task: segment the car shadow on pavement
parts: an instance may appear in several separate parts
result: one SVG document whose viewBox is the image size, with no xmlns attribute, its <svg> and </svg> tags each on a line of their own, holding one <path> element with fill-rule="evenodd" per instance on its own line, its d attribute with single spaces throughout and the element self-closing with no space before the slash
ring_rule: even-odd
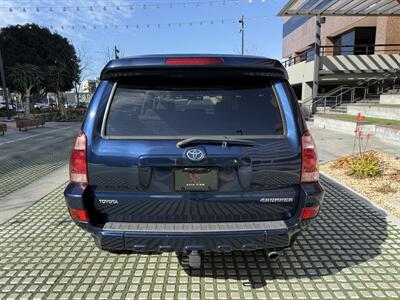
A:
<svg viewBox="0 0 400 300">
<path fill-rule="evenodd" d="M 249 285 L 253 288 L 259 288 L 266 285 L 268 281 L 275 279 L 304 278 L 315 279 L 324 276 L 334 274 L 344 269 L 360 264 L 373 258 L 381 253 L 380 247 L 387 237 L 387 223 L 384 214 L 356 197 L 344 188 L 324 178 L 323 183 L 326 190 L 325 200 L 320 214 L 317 220 L 300 235 L 293 247 L 283 251 L 277 261 L 268 261 L 267 252 L 262 250 L 258 251 L 246 252 L 239 251 L 226 254 L 212 253 L 203 255 L 203 266 L 199 269 L 191 269 L 179 258 L 183 268 L 189 275 L 194 276 L 240 280 L 245 285 Z"/>
</svg>

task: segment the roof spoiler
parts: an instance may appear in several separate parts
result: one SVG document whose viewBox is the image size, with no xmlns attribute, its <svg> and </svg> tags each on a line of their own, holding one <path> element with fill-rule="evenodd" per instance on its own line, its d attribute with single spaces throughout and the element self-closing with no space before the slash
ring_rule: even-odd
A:
<svg viewBox="0 0 400 300">
<path fill-rule="evenodd" d="M 279 61 L 262 57 L 244 56 L 181 56 L 146 56 L 126 58 L 110 61 L 101 72 L 100 79 L 105 80 L 130 77 L 168 77 L 172 78 L 185 76 L 194 78 L 201 77 L 233 77 L 241 76 L 252 77 L 267 77 L 279 79 L 289 79 L 285 69 Z"/>
<path fill-rule="evenodd" d="M 122 68 L 110 69 L 102 72 L 100 79 L 103 80 L 109 80 L 125 78 L 144 77 L 180 78 L 184 77 L 193 78 L 203 78 L 224 77 L 228 78 L 233 77 L 262 77 L 278 79 L 288 79 L 286 71 L 281 69 L 265 69 L 257 68 L 259 69 L 239 68 L 209 68 L 211 67 L 203 68 L 196 67 L 190 68 L 172 68 L 154 67 L 152 68 Z"/>
</svg>

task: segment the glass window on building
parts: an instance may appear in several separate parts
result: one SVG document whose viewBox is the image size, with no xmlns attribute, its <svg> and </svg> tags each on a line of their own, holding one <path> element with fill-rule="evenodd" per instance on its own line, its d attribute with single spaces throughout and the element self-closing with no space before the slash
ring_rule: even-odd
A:
<svg viewBox="0 0 400 300">
<path fill-rule="evenodd" d="M 355 29 L 355 54 L 361 55 L 364 54 L 374 54 L 375 50 L 380 50 L 375 48 L 376 27 L 359 27 Z"/>
<path fill-rule="evenodd" d="M 335 48 L 334 55 L 357 55 L 374 54 L 374 49 L 376 29 L 375 27 L 357 27 L 350 31 L 344 33 L 334 38 L 334 44 Z"/>
</svg>

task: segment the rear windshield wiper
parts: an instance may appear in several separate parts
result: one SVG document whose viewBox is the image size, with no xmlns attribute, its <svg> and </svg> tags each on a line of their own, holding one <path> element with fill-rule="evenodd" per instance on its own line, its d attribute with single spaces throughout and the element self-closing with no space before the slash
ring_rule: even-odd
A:
<svg viewBox="0 0 400 300">
<path fill-rule="evenodd" d="M 255 146 L 258 144 L 256 142 L 248 140 L 242 139 L 223 138 L 213 137 L 209 138 L 203 137 L 192 137 L 180 141 L 175 145 L 179 148 L 180 148 L 191 145 L 208 144 L 220 144 L 222 148 L 223 147 L 234 146 L 245 146 L 250 147 Z"/>
</svg>

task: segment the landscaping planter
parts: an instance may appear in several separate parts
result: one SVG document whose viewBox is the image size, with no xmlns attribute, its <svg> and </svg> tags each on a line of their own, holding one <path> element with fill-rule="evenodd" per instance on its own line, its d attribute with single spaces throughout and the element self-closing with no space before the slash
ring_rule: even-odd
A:
<svg viewBox="0 0 400 300">
<path fill-rule="evenodd" d="M 16 128 L 18 128 L 21 132 L 21 129 L 25 129 L 26 130 L 31 127 L 37 127 L 41 126 L 43 127 L 45 123 L 45 119 L 39 118 L 37 119 L 16 119 Z"/>
<path fill-rule="evenodd" d="M 367 123 L 358 123 L 362 125 L 362 131 L 365 133 L 371 133 L 374 137 L 391 143 L 400 144 L 400 126 L 389 126 Z M 318 115 L 314 115 L 314 125 L 320 128 L 324 128 L 345 133 L 350 134 L 355 131 L 357 123 L 356 121 L 343 120 L 327 115 L 322 116 Z"/>
<path fill-rule="evenodd" d="M 347 114 L 354 115 L 361 113 L 361 115 L 365 115 L 369 117 L 376 118 L 380 118 L 394 120 L 400 120 L 400 107 L 381 106 L 377 105 L 348 105 L 347 108 Z"/>
<path fill-rule="evenodd" d="M 356 128 L 357 123 L 352 121 L 343 120 L 332 118 L 333 117 L 315 115 L 314 118 L 314 125 L 318 127 L 342 132 L 347 133 L 353 133 Z M 366 132 L 375 132 L 375 126 L 376 125 L 367 123 L 362 125 L 363 127 L 363 131 Z"/>
</svg>

